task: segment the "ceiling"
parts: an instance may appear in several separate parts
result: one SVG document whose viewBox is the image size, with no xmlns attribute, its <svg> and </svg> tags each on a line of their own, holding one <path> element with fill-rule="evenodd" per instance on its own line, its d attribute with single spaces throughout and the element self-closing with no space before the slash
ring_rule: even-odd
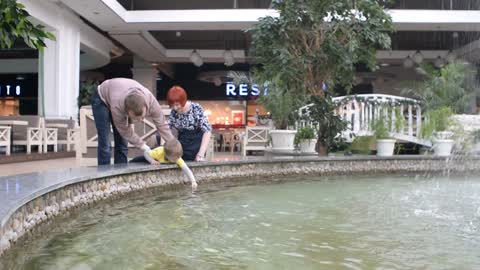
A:
<svg viewBox="0 0 480 270">
<path fill-rule="evenodd" d="M 480 39 L 480 32 L 438 31 L 434 32 L 430 31 L 401 31 L 393 33 L 391 36 L 392 40 L 392 50 L 451 50 L 460 48 L 476 40 Z"/>
<path fill-rule="evenodd" d="M 235 8 L 242 9 L 264 9 L 269 8 L 271 4 L 271 0 L 182 0 L 168 1 L 136 0 L 116 0 L 127 10 L 174 10 L 197 9 L 231 9 Z"/>
<path fill-rule="evenodd" d="M 480 1 L 474 0 L 393 0 L 394 3 L 387 6 L 393 9 L 429 9 L 450 10 L 480 10 Z"/>
<path fill-rule="evenodd" d="M 168 49 L 218 49 L 222 50 L 227 49 L 236 50 L 240 50 L 248 48 L 250 43 L 250 35 L 243 31 L 150 31 L 151 34 L 162 44 Z"/>
</svg>

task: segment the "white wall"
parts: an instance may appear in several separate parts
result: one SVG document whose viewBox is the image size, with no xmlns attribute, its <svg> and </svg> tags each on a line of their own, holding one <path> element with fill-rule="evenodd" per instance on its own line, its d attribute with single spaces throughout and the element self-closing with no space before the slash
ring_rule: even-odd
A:
<svg viewBox="0 0 480 270">
<path fill-rule="evenodd" d="M 82 67 L 86 69 L 99 67 L 109 63 L 110 59 L 110 51 L 114 46 L 111 41 L 87 25 L 75 14 L 66 8 L 47 0 L 40 1 L 36 0 L 17 0 L 25 5 L 26 9 L 31 15 L 34 21 L 43 25 L 56 36 L 56 41 L 46 40 L 46 47 L 40 54 L 37 66 L 39 73 L 39 114 L 49 118 L 76 119 L 78 113 L 77 100 L 79 89 L 80 63 L 80 49 L 86 53 L 81 57 L 85 60 Z M 31 65 L 35 64 L 35 59 L 19 61 L 25 66 L 25 71 L 21 71 L 21 65 L 17 66 L 16 72 L 33 72 L 37 70 Z"/>
</svg>

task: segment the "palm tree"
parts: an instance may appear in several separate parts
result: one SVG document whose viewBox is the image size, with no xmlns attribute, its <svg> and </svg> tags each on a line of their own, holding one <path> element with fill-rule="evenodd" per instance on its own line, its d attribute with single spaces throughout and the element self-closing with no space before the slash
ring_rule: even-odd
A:
<svg viewBox="0 0 480 270">
<path fill-rule="evenodd" d="M 425 111 L 431 111 L 446 107 L 451 109 L 453 113 L 460 114 L 469 112 L 473 100 L 475 100 L 477 91 L 476 80 L 476 72 L 469 65 L 462 62 L 455 62 L 445 66 L 439 70 L 429 65 L 422 65 L 416 70 L 426 78 L 422 82 L 416 82 L 410 87 L 403 89 L 402 94 L 406 94 L 418 99 L 422 102 Z"/>
</svg>

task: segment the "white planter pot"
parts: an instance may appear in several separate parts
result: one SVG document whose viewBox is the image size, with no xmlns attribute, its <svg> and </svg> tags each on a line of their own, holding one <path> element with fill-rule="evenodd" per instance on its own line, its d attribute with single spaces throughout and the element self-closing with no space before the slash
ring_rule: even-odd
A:
<svg viewBox="0 0 480 270">
<path fill-rule="evenodd" d="M 447 131 L 442 131 L 440 132 L 434 132 L 434 134 L 433 134 L 435 139 L 440 140 L 450 140 L 452 137 L 453 136 L 453 132 Z"/>
<path fill-rule="evenodd" d="M 303 140 L 300 144 L 300 151 L 303 153 L 315 153 L 316 139 L 310 139 L 308 140 Z"/>
<path fill-rule="evenodd" d="M 293 151 L 294 149 L 294 144 L 295 134 L 298 132 L 295 130 L 272 130 L 268 133 L 270 133 L 272 140 L 272 151 Z"/>
<path fill-rule="evenodd" d="M 471 153 L 476 155 L 480 155 L 480 142 L 478 142 L 474 144 L 472 148 Z"/>
<path fill-rule="evenodd" d="M 453 147 L 454 141 L 452 140 L 442 140 L 438 139 L 434 141 L 433 150 L 434 148 L 434 154 L 437 156 L 450 156 Z"/>
<path fill-rule="evenodd" d="M 384 139 L 380 140 L 377 140 L 376 142 L 377 152 L 377 156 L 393 156 L 394 150 L 394 148 L 396 140 L 392 139 Z"/>
</svg>

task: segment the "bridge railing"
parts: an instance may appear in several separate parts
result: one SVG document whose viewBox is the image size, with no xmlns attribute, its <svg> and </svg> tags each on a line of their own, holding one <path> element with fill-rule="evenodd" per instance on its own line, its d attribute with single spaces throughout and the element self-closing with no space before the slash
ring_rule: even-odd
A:
<svg viewBox="0 0 480 270">
<path fill-rule="evenodd" d="M 422 112 L 420 104 L 417 100 L 398 96 L 378 94 L 365 94 L 361 95 L 352 95 L 332 98 L 336 105 L 335 114 L 340 116 L 342 120 L 347 121 L 347 129 L 342 135 L 347 139 L 351 138 L 351 135 L 360 136 L 365 135 L 369 135 L 373 134 L 372 125 L 375 119 L 382 119 L 387 122 L 390 127 L 390 132 L 396 135 L 412 137 L 416 137 L 420 136 L 422 123 Z M 318 126 L 314 121 L 308 119 L 309 109 L 314 104 L 309 104 L 299 109 L 299 119 L 296 124 L 297 129 L 307 126 L 312 126 L 316 131 Z M 401 123 L 400 129 L 397 130 L 395 123 Z M 401 117 L 403 121 L 398 121 L 396 117 Z"/>
</svg>

